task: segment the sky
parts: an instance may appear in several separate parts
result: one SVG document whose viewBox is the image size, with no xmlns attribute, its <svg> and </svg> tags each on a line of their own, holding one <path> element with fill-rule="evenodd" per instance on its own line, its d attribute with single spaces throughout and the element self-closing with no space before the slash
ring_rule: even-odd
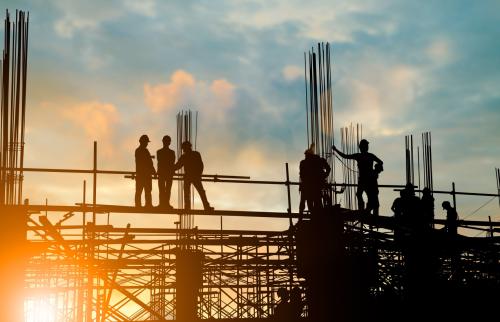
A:
<svg viewBox="0 0 500 322">
<path fill-rule="evenodd" d="M 337 131 L 348 124 L 361 123 L 372 152 L 384 161 L 384 170 L 378 182 L 384 184 L 405 184 L 404 135 L 414 134 L 417 141 L 423 131 L 432 131 L 435 190 L 450 190 L 453 181 L 459 191 L 496 193 L 494 167 L 500 167 L 500 90 L 500 2 L 496 1 L 221 1 L 131 1 L 2 1 L 3 7 L 30 11 L 25 167 L 70 168 L 91 169 L 93 140 L 98 141 L 98 168 L 108 170 L 134 170 L 134 149 L 141 134 L 149 134 L 151 154 L 160 148 L 162 135 L 176 136 L 175 116 L 181 109 L 199 111 L 197 148 L 202 154 L 207 174 L 247 175 L 256 180 L 284 180 L 285 164 L 289 162 L 292 180 L 297 180 L 299 163 L 307 146 L 303 54 L 319 42 L 330 42 L 333 48 L 332 59 L 334 124 Z M 286 211 L 285 187 L 206 183 L 204 188 L 215 209 Z M 24 187 L 25 196 L 31 203 L 72 204 L 81 201 L 83 180 L 91 185 L 91 178 L 80 175 L 26 173 Z M 98 177 L 98 203 L 133 205 L 134 182 L 117 175 Z M 473 212 L 491 199 L 458 197 L 458 210 L 460 218 L 500 220 L 499 201 L 493 200 L 478 211 Z M 276 229 L 287 228 L 287 220 L 225 218 L 224 226 Z M 173 226 L 174 217 L 148 216 L 140 219 L 116 215 L 116 224 Z M 390 215 L 390 205 L 397 193 L 385 189 L 381 194 L 381 214 Z M 210 218 L 196 218 L 199 228 L 217 228 L 220 221 Z M 451 197 L 439 194 L 436 198 L 436 217 L 442 218 L 441 202 Z M 292 209 L 298 208 L 298 190 L 292 189 Z M 154 186 L 152 202 L 157 203 L 157 190 Z M 177 197 L 175 190 L 171 201 L 176 205 Z"/>
</svg>

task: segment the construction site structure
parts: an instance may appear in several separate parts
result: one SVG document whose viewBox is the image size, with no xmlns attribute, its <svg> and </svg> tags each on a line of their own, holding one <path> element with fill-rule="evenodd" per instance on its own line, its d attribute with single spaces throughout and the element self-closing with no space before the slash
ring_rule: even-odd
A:
<svg viewBox="0 0 500 322">
<path fill-rule="evenodd" d="M 440 229 L 447 222 L 433 219 L 433 228 L 423 231 L 401 227 L 393 216 L 370 216 L 357 208 L 353 195 L 356 184 L 354 164 L 339 163 L 344 181 L 337 184 L 334 172 L 323 192 L 324 206 L 304 214 L 295 213 L 292 209 L 291 188 L 300 184 L 290 180 L 288 165 L 284 165 L 286 176 L 283 181 L 253 180 L 246 176 L 204 175 L 203 181 L 224 184 L 278 185 L 284 188 L 287 198 L 287 209 L 281 212 L 217 210 L 213 211 L 151 208 L 99 204 L 97 193 L 98 175 L 116 175 L 134 178 L 134 171 L 99 170 L 96 141 L 93 148 L 93 166 L 89 169 L 56 169 L 23 167 L 27 44 L 27 16 L 18 11 L 14 25 L 7 15 L 5 47 L 2 68 L 0 212 L 3 221 L 0 227 L 1 292 L 2 318 L 6 321 L 193 321 L 198 320 L 243 321 L 276 320 L 277 307 L 284 303 L 293 314 L 287 320 L 330 321 L 346 321 L 407 319 L 430 314 L 450 320 L 461 313 L 457 308 L 493 308 L 500 296 L 499 230 L 500 222 L 490 221 L 458 220 L 460 234 L 452 237 Z M 306 105 L 308 143 L 317 144 L 317 153 L 328 160 L 335 172 L 336 164 L 329 147 L 334 143 L 333 111 L 329 45 L 319 44 L 305 59 Z M 22 194 L 23 176 L 26 172 L 92 174 L 92 198 L 87 198 L 85 180 L 82 200 L 70 205 L 32 204 Z M 216 220 L 228 217 L 280 218 L 289 221 L 285 230 L 206 229 L 195 227 L 195 216 L 210 216 Z M 125 213 L 141 219 L 147 216 L 177 216 L 179 224 L 175 228 L 119 226 L 113 219 Z M 178 133 L 177 141 L 196 140 L 192 113 L 183 111 L 177 118 Z M 343 149 L 355 151 L 362 134 L 362 126 L 348 126 L 341 131 Z M 432 161 L 429 135 L 425 134 L 423 138 L 424 184 L 432 186 Z M 405 148 L 407 159 L 407 183 L 414 183 L 413 141 L 410 137 Z M 460 192 L 454 186 L 450 191 L 431 191 L 451 195 L 455 207 L 457 195 L 472 195 L 499 198 L 499 194 Z M 403 189 L 406 185 L 378 185 L 382 189 Z M 288 303 L 276 294 L 294 294 Z M 173 178 L 182 183 L 182 173 Z M 15 37 L 10 38 L 10 31 L 13 25 Z M 11 60 L 10 44 L 16 58 Z M 487 236 L 473 237 L 479 231 Z"/>
</svg>

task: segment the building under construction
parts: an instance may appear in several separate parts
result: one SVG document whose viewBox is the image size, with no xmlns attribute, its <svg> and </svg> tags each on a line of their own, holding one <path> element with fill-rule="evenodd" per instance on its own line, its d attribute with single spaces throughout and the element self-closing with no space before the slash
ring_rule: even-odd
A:
<svg viewBox="0 0 500 322">
<path fill-rule="evenodd" d="M 287 304 L 297 313 L 287 320 L 344 321 L 403 319 L 432 314 L 449 319 L 460 315 L 457 309 L 490 311 L 500 298 L 500 246 L 497 234 L 500 222 L 459 220 L 459 236 L 452 238 L 442 232 L 443 220 L 434 220 L 432 229 L 419 234 L 400 226 L 393 216 L 370 216 L 357 208 L 355 192 L 357 183 L 354 160 L 337 161 L 330 151 L 334 141 L 334 122 L 329 44 L 319 44 L 304 55 L 305 68 L 307 143 L 316 145 L 316 153 L 328 160 L 333 170 L 342 172 L 343 182 L 335 182 L 333 172 L 322 197 L 324 207 L 301 214 L 292 211 L 290 190 L 300 184 L 290 180 L 288 173 L 282 181 L 257 180 L 244 176 L 204 175 L 202 180 L 222 184 L 281 185 L 288 196 L 288 209 L 278 212 L 184 210 L 179 196 L 180 208 L 171 210 L 100 204 L 96 189 L 101 175 L 134 178 L 134 171 L 99 170 L 96 141 L 93 152 L 93 167 L 88 169 L 71 169 L 27 168 L 23 166 L 26 105 L 26 87 L 28 48 L 28 15 L 18 11 L 13 22 L 6 18 L 2 64 L 0 162 L 0 212 L 3 219 L 0 236 L 2 317 L 4 321 L 187 321 L 204 320 L 243 321 L 273 319 L 278 304 L 288 301 L 276 295 L 282 288 L 295 295 Z M 94 176 L 91 183 L 83 182 L 82 199 L 72 201 L 72 206 L 30 204 L 23 194 L 23 176 L 25 172 L 70 173 Z M 453 201 L 460 194 L 499 197 L 500 193 L 492 194 L 432 190 L 432 154 L 430 133 L 423 133 L 421 148 L 415 151 L 413 137 L 406 137 L 406 181 L 419 189 L 426 186 L 435 194 L 449 194 Z M 196 216 L 282 218 L 289 221 L 289 228 L 283 231 L 259 230 L 205 229 L 194 226 Z M 133 215 L 140 218 L 162 214 L 179 218 L 174 228 L 142 228 L 116 225 L 112 219 L 121 214 Z M 177 118 L 177 144 L 196 137 L 198 115 L 182 111 Z M 363 134 L 361 125 L 341 128 L 339 140 L 343 151 L 354 153 Z M 402 185 L 380 185 L 379 189 L 401 189 Z M 182 186 L 183 173 L 177 173 L 173 178 Z M 400 239 L 395 232 L 402 230 L 406 238 Z M 500 175 L 496 169 L 497 184 L 500 190 Z M 485 232 L 485 236 L 473 237 L 478 231 Z"/>
</svg>

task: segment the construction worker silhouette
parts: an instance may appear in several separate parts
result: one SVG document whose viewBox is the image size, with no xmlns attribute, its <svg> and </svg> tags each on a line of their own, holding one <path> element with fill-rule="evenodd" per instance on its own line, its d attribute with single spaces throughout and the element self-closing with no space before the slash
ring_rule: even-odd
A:
<svg viewBox="0 0 500 322">
<path fill-rule="evenodd" d="M 396 218 L 401 218 L 403 210 L 403 201 L 405 193 L 405 190 L 401 190 L 400 192 L 400 196 L 395 199 L 392 204 L 391 209 L 393 211 L 395 219 Z"/>
<path fill-rule="evenodd" d="M 413 183 L 407 183 L 404 190 L 404 194 L 402 206 L 402 219 L 403 225 L 413 233 L 418 233 L 422 232 L 423 224 L 422 226 L 423 220 L 422 213 L 421 200 L 415 195 L 415 191 Z"/>
<path fill-rule="evenodd" d="M 291 321 L 299 321 L 303 310 L 304 304 L 302 300 L 301 291 L 299 287 L 295 286 L 291 291 L 290 293 L 290 297 Z"/>
<path fill-rule="evenodd" d="M 171 141 L 170 136 L 166 135 L 162 138 L 163 147 L 157 151 L 157 172 L 158 176 L 159 198 L 159 207 L 164 208 L 170 209 L 174 208 L 170 205 L 170 200 L 172 183 L 172 179 L 174 172 L 175 156 L 175 152 L 169 148 Z"/>
<path fill-rule="evenodd" d="M 404 203 L 405 197 L 405 191 L 404 189 L 400 191 L 400 197 L 396 198 L 393 202 L 391 209 L 393 211 L 394 215 L 394 237 L 397 242 L 399 242 L 401 238 L 402 234 L 402 230 L 401 228 L 403 225 L 403 219 L 402 221 Z"/>
<path fill-rule="evenodd" d="M 289 293 L 284 287 L 280 287 L 277 292 L 277 294 L 280 299 L 279 303 L 276 306 L 274 312 L 274 321 L 281 322 L 290 322 L 291 316 L 291 312 L 289 299 L 290 297 Z"/>
<path fill-rule="evenodd" d="M 300 163 L 299 169 L 300 183 L 299 187 L 301 194 L 301 198 L 299 206 L 299 213 L 302 214 L 305 208 L 306 201 L 307 202 L 307 206 L 310 212 L 318 208 L 322 208 L 321 193 L 326 184 L 326 179 L 330 173 L 331 169 L 327 161 L 323 158 L 315 154 L 314 153 L 314 144 L 311 144 L 311 147 L 304 152 L 305 158 Z"/>
<path fill-rule="evenodd" d="M 199 194 L 205 210 L 212 211 L 214 208 L 210 206 L 206 196 L 206 194 L 201 181 L 201 177 L 203 172 L 203 167 L 204 167 L 200 153 L 192 150 L 192 144 L 188 141 L 184 141 L 181 146 L 183 153 L 177 162 L 174 166 L 174 171 L 184 167 L 184 205 L 185 209 L 191 209 L 190 201 L 191 197 L 190 190 L 191 184 L 195 187 Z"/>
<path fill-rule="evenodd" d="M 141 207 L 141 200 L 142 192 L 144 189 L 145 199 L 145 207 L 152 207 L 152 198 L 151 194 L 152 188 L 152 177 L 156 172 L 153 165 L 152 157 L 148 151 L 147 146 L 150 141 L 148 135 L 142 135 L 139 140 L 140 144 L 138 148 L 135 151 L 136 176 L 135 177 L 136 182 L 135 203 L 135 207 Z"/>
<path fill-rule="evenodd" d="M 365 210 L 365 204 L 363 198 L 363 192 L 365 192 L 368 198 L 367 205 L 367 211 L 374 210 L 374 214 L 377 215 L 379 206 L 378 197 L 378 185 L 377 181 L 378 175 L 383 169 L 383 162 L 373 154 L 368 152 L 369 147 L 369 143 L 366 139 L 362 139 L 359 143 L 359 147 L 360 153 L 348 154 L 343 153 L 334 146 L 331 148 L 343 158 L 348 159 L 353 159 L 357 161 L 358 173 L 358 185 L 356 194 L 358 202 L 358 210 Z M 376 173 L 374 167 L 374 162 L 378 164 Z"/>
<path fill-rule="evenodd" d="M 454 237 L 457 235 L 458 225 L 458 215 L 456 209 L 452 207 L 449 201 L 444 201 L 442 204 L 442 208 L 447 211 L 446 219 L 445 230 L 448 234 L 450 237 Z"/>
</svg>

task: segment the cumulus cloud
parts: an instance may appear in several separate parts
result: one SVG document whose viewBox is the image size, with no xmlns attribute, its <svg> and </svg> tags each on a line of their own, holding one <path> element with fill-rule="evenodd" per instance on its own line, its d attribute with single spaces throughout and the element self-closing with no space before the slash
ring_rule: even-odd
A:
<svg viewBox="0 0 500 322">
<path fill-rule="evenodd" d="M 144 91 L 145 103 L 154 113 L 186 106 L 192 106 L 197 109 L 209 109 L 211 114 L 216 115 L 220 115 L 225 110 L 235 105 L 235 85 L 225 79 L 216 79 L 208 83 L 202 80 L 198 80 L 191 74 L 183 70 L 177 70 L 170 76 L 170 82 L 153 85 L 148 83 L 144 84 Z"/>
<path fill-rule="evenodd" d="M 107 151 L 111 154 L 113 150 L 111 142 L 115 126 L 119 120 L 119 114 L 116 107 L 112 104 L 95 101 L 85 102 L 74 105 L 64 110 L 63 111 L 63 116 L 70 120 L 75 125 L 83 130 L 88 139 L 99 141 L 106 145 L 106 149 L 103 151 Z"/>
<path fill-rule="evenodd" d="M 303 76 L 304 70 L 303 72 L 303 68 L 300 67 L 295 65 L 288 65 L 283 68 L 282 73 L 283 76 L 286 81 L 293 81 Z"/>
<path fill-rule="evenodd" d="M 144 86 L 145 104 L 155 112 L 159 112 L 163 110 L 178 107 L 181 102 L 185 101 L 194 93 L 194 89 L 196 85 L 196 81 L 192 75 L 182 70 L 177 70 L 171 75 L 169 83 L 163 83 L 156 85 L 151 85 L 147 82 Z"/>
</svg>

